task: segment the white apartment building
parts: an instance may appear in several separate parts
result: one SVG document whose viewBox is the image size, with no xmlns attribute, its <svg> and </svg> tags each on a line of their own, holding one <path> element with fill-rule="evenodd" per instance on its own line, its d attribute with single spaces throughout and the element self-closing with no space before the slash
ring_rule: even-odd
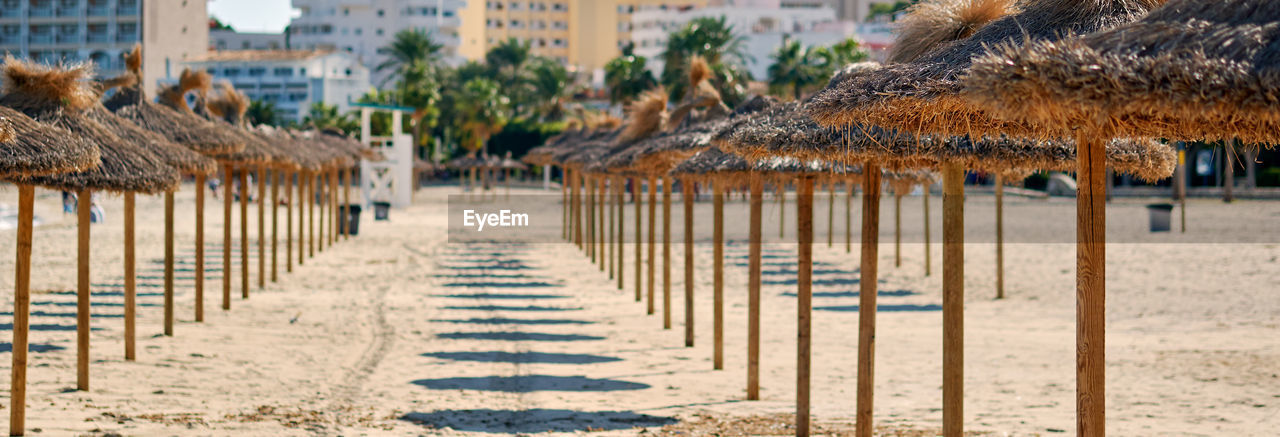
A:
<svg viewBox="0 0 1280 437">
<path fill-rule="evenodd" d="M 206 2 L 202 0 L 0 0 L 0 52 L 33 59 L 42 63 L 74 62 L 90 60 L 98 64 L 98 75 L 105 77 L 121 73 L 124 68 L 121 54 L 128 51 L 139 41 L 144 45 L 143 85 L 147 91 L 154 90 L 157 79 L 175 76 L 181 69 L 175 70 L 183 60 L 205 53 L 208 43 Z"/>
<path fill-rule="evenodd" d="M 340 114 L 350 110 L 350 104 L 372 89 L 369 69 L 356 60 L 354 56 L 344 52 L 328 50 L 239 50 L 235 51 L 212 51 L 201 57 L 186 62 L 191 69 L 208 71 L 217 83 L 225 80 L 252 99 L 274 103 L 281 120 L 300 122 L 307 114 L 312 103 L 321 102 L 338 107 Z"/>
<path fill-rule="evenodd" d="M 717 18 L 722 17 L 740 34 L 744 36 L 746 52 L 754 61 L 748 61 L 747 68 L 757 80 L 766 77 L 771 55 L 787 36 L 806 45 L 827 45 L 855 35 L 852 23 L 839 21 L 835 10 L 827 6 L 815 6 L 791 7 L 779 0 L 737 0 L 718 6 L 685 10 L 646 8 L 633 12 L 631 19 L 631 38 L 636 54 L 649 58 L 649 66 L 656 72 L 661 72 L 664 67 L 660 56 L 665 49 L 669 34 L 682 28 L 693 19 L 705 17 Z"/>
<path fill-rule="evenodd" d="M 301 15 L 291 21 L 290 29 L 290 46 L 295 49 L 330 49 L 348 53 L 371 68 L 386 60 L 380 49 L 390 43 L 396 32 L 406 29 L 420 29 L 431 34 L 435 41 L 444 44 L 444 58 L 456 60 L 460 42 L 459 29 L 462 24 L 459 11 L 465 8 L 468 0 L 292 0 L 293 6 L 301 11 Z M 390 73 L 384 72 L 374 75 L 375 83 L 381 83 Z"/>
<path fill-rule="evenodd" d="M 223 29 L 210 29 L 209 34 L 209 50 L 283 50 L 287 49 L 285 33 L 263 33 L 241 32 Z"/>
</svg>

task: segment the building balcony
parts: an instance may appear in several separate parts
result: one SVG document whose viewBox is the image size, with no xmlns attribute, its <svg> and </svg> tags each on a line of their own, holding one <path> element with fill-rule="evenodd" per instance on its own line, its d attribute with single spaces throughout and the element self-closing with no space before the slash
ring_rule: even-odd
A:
<svg viewBox="0 0 1280 437">
<path fill-rule="evenodd" d="M 16 35 L 0 35 L 0 46 L 15 45 L 21 45 L 21 40 L 20 36 Z"/>
<path fill-rule="evenodd" d="M 110 43 L 111 41 L 110 35 L 103 33 L 99 33 L 97 34 L 89 34 L 87 38 L 87 42 L 91 44 L 97 43 L 102 44 Z"/>
<path fill-rule="evenodd" d="M 124 15 L 135 16 L 139 14 L 139 7 L 136 5 L 120 5 L 116 11 L 117 15 Z"/>
<path fill-rule="evenodd" d="M 92 5 L 87 8 L 87 16 L 92 17 L 106 17 L 111 15 L 111 10 L 108 6 L 104 5 Z"/>
<path fill-rule="evenodd" d="M 124 34 L 117 35 L 116 42 L 130 44 L 138 42 L 138 35 L 131 33 Z"/>
<path fill-rule="evenodd" d="M 81 35 L 77 34 L 59 34 L 56 38 L 57 43 L 62 44 L 77 44 L 81 42 Z"/>
<path fill-rule="evenodd" d="M 52 6 L 48 7 L 34 8 L 29 9 L 29 17 L 51 17 L 55 16 L 55 9 Z"/>
<path fill-rule="evenodd" d="M 0 19 L 7 18 L 21 18 L 21 11 L 15 7 L 11 9 L 0 5 Z"/>
<path fill-rule="evenodd" d="M 29 36 L 29 44 L 36 45 L 49 45 L 54 44 L 55 40 L 55 35 L 50 34 L 37 35 L 33 34 Z"/>
</svg>

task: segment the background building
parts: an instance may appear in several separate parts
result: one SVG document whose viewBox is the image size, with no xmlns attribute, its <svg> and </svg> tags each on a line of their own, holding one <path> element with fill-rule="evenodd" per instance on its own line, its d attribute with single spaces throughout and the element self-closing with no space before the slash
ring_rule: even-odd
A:
<svg viewBox="0 0 1280 437">
<path fill-rule="evenodd" d="M 209 29 L 209 50 L 286 50 L 286 36 L 282 33 L 260 33 L 240 32 L 224 29 Z"/>
<path fill-rule="evenodd" d="M 370 67 L 375 66 L 386 59 L 379 50 L 390 43 L 397 32 L 406 29 L 420 29 L 431 34 L 434 40 L 444 45 L 445 58 L 457 59 L 461 21 L 458 12 L 474 0 L 292 0 L 293 5 L 302 14 L 290 22 L 290 48 L 306 50 L 318 49 L 342 51 L 351 54 L 359 61 Z M 384 73 L 375 74 L 375 83 L 380 83 L 388 75 Z"/>
<path fill-rule="evenodd" d="M 48 63 L 69 62 L 92 60 L 98 65 L 98 74 L 105 77 L 119 74 L 124 68 L 121 55 L 139 42 L 144 43 L 143 90 L 154 90 L 157 79 L 172 77 L 179 72 L 174 70 L 182 61 L 204 53 L 208 45 L 206 1 L 200 0 L 0 0 L 0 52 Z"/>
<path fill-rule="evenodd" d="M 329 50 L 284 51 L 280 50 L 240 50 L 236 51 L 212 51 L 201 57 L 190 60 L 185 64 L 194 70 L 205 70 L 214 77 L 215 83 L 225 80 L 252 99 L 273 103 L 282 121 L 303 121 L 311 104 L 321 102 L 338 107 L 340 113 L 346 113 L 350 108 L 349 104 L 360 98 L 372 88 L 369 70 L 348 53 Z"/>
</svg>

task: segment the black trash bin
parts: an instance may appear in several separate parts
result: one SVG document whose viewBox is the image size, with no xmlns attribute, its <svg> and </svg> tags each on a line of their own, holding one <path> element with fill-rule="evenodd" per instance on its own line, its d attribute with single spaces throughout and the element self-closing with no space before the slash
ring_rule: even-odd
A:
<svg viewBox="0 0 1280 437">
<path fill-rule="evenodd" d="M 389 211 L 392 205 L 388 202 L 373 202 L 372 204 L 375 209 L 375 221 L 385 221 L 389 219 Z"/>
<path fill-rule="evenodd" d="M 347 229 L 346 230 L 348 235 L 358 235 L 359 229 L 360 216 L 362 209 L 361 205 L 349 204 L 346 207 L 348 211 Z"/>
<path fill-rule="evenodd" d="M 1149 226 L 1150 232 L 1169 232 L 1171 229 L 1171 216 L 1174 205 L 1166 203 L 1146 205 L 1149 212 Z"/>
</svg>

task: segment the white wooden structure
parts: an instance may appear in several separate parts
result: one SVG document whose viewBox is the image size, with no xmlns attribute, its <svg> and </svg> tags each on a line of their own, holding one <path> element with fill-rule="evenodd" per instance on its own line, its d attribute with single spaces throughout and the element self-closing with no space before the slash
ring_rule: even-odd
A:
<svg viewBox="0 0 1280 437">
<path fill-rule="evenodd" d="M 403 208 L 411 205 L 412 185 L 412 170 L 414 161 L 411 135 L 403 133 L 402 119 L 404 114 L 413 112 L 413 108 L 394 106 L 358 103 L 352 103 L 353 107 L 359 108 L 361 115 L 361 142 L 382 153 L 386 159 L 378 162 L 361 161 L 361 189 L 363 204 L 367 207 L 374 202 L 389 202 L 393 208 Z M 373 136 L 371 130 L 371 118 L 374 111 L 386 111 L 391 113 L 392 127 L 390 136 Z"/>
</svg>

